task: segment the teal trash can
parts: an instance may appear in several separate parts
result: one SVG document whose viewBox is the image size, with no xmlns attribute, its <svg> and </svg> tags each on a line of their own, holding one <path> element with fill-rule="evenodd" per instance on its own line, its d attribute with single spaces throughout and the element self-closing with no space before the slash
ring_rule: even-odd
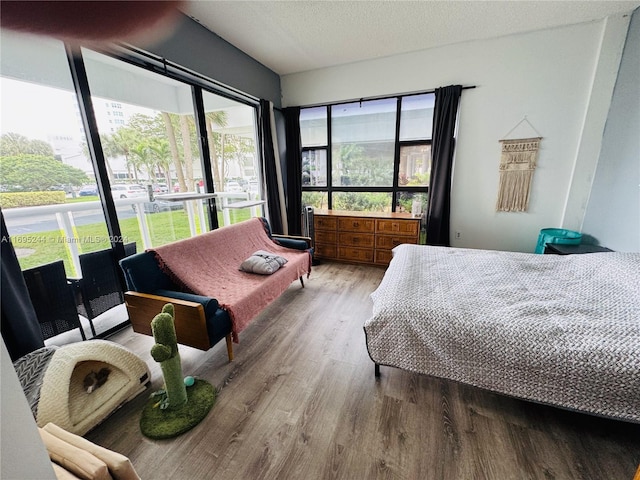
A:
<svg viewBox="0 0 640 480">
<path fill-rule="evenodd" d="M 564 229 L 552 228 L 545 228 L 540 231 L 536 248 L 534 253 L 543 254 L 545 249 L 545 244 L 560 244 L 579 245 L 581 242 L 582 234 L 578 232 Z"/>
</svg>

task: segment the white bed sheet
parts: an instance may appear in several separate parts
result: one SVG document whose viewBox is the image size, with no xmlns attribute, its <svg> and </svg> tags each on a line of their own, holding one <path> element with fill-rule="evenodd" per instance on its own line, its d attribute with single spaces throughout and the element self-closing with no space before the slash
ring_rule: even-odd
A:
<svg viewBox="0 0 640 480">
<path fill-rule="evenodd" d="M 379 287 L 372 295 L 373 315 L 364 325 L 369 354 L 375 363 L 450 379 L 516 397 L 629 421 L 640 422 L 640 254 L 612 252 L 562 256 L 410 245 L 400 245 L 394 249 L 394 257 Z"/>
</svg>

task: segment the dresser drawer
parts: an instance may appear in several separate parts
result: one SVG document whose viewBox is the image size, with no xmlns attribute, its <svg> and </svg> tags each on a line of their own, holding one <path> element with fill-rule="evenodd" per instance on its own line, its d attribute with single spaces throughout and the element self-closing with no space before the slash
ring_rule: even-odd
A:
<svg viewBox="0 0 640 480">
<path fill-rule="evenodd" d="M 367 248 L 372 248 L 374 245 L 374 234 L 368 234 L 354 233 L 348 232 L 344 233 L 340 232 L 338 236 L 338 241 L 339 245 L 352 246 Z"/>
<path fill-rule="evenodd" d="M 387 265 L 389 264 L 393 256 L 391 250 L 375 250 L 375 258 L 374 260 L 376 264 Z"/>
<path fill-rule="evenodd" d="M 375 230 L 375 219 L 366 218 L 360 217 L 345 217 L 341 218 L 338 218 L 338 231 L 360 232 L 364 232 L 373 233 Z"/>
<path fill-rule="evenodd" d="M 336 244 L 337 234 L 335 231 L 331 231 L 317 230 L 315 233 L 315 243 L 332 244 Z"/>
<path fill-rule="evenodd" d="M 323 211 L 315 214 L 314 218 L 315 240 L 315 256 L 324 260 L 334 260 L 352 263 L 361 263 L 382 266 L 388 265 L 392 257 L 392 249 L 398 245 L 405 243 L 417 244 L 419 240 L 420 226 L 420 219 L 412 217 L 407 214 L 359 212 Z"/>
<path fill-rule="evenodd" d="M 316 243 L 314 247 L 314 256 L 329 258 L 337 258 L 337 249 L 335 244 L 333 245 L 320 244 Z"/>
<path fill-rule="evenodd" d="M 316 230 L 336 230 L 337 224 L 337 220 L 335 217 L 321 216 L 314 216 L 314 226 Z"/>
<path fill-rule="evenodd" d="M 376 235 L 375 247 L 379 249 L 386 249 L 390 250 L 395 247 L 399 245 L 404 243 L 413 244 L 417 244 L 418 240 L 417 237 L 413 237 L 398 235 Z"/>
<path fill-rule="evenodd" d="M 417 236 L 419 231 L 419 220 L 406 220 L 376 219 L 376 233 L 383 233 L 412 236 Z"/>
<path fill-rule="evenodd" d="M 351 247 L 344 247 L 340 246 L 342 247 L 338 247 L 338 259 L 347 261 L 366 262 L 370 263 L 373 262 L 374 253 L 373 249 L 367 249 Z"/>
</svg>

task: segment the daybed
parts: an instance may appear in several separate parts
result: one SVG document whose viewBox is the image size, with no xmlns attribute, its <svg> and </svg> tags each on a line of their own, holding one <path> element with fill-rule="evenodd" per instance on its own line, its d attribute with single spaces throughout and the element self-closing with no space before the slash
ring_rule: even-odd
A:
<svg viewBox="0 0 640 480">
<path fill-rule="evenodd" d="M 640 421 L 640 253 L 599 253 L 561 256 L 408 245 L 400 245 L 394 249 L 394 257 L 379 287 L 373 294 L 373 315 L 364 325 L 368 350 L 379 375 L 379 365 L 386 365 L 453 380 L 524 399 L 633 422 Z"/>
<path fill-rule="evenodd" d="M 299 278 L 304 288 L 303 275 L 309 275 L 311 267 L 310 239 L 303 237 L 291 237 L 272 234 L 265 218 L 253 218 L 246 221 L 162 246 L 120 260 L 128 290 L 125 294 L 125 301 L 134 332 L 151 335 L 150 322 L 167 302 L 175 305 L 175 327 L 179 343 L 206 351 L 223 338 L 226 338 L 229 361 L 233 359 L 232 341 L 238 342 L 238 335 L 258 313 L 285 291 L 292 282 Z M 284 258 L 287 262 L 269 276 L 240 270 L 240 265 L 258 251 L 263 251 Z"/>
</svg>

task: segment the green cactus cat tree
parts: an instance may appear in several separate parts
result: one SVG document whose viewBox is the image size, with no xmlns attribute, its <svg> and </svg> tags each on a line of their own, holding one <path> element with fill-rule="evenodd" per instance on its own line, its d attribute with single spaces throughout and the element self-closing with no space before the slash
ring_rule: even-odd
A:
<svg viewBox="0 0 640 480">
<path fill-rule="evenodd" d="M 151 355 L 155 361 L 159 363 L 163 374 L 164 382 L 164 388 L 153 393 L 143 410 L 140 425 L 143 435 L 153 439 L 162 439 L 171 438 L 186 432 L 202 421 L 206 416 L 215 402 L 216 392 L 213 386 L 204 380 L 187 377 L 183 378 L 180 358 L 174 324 L 174 305 L 166 304 L 163 308 L 161 313 L 155 316 L 151 323 L 152 332 L 156 342 L 151 349 Z"/>
</svg>

